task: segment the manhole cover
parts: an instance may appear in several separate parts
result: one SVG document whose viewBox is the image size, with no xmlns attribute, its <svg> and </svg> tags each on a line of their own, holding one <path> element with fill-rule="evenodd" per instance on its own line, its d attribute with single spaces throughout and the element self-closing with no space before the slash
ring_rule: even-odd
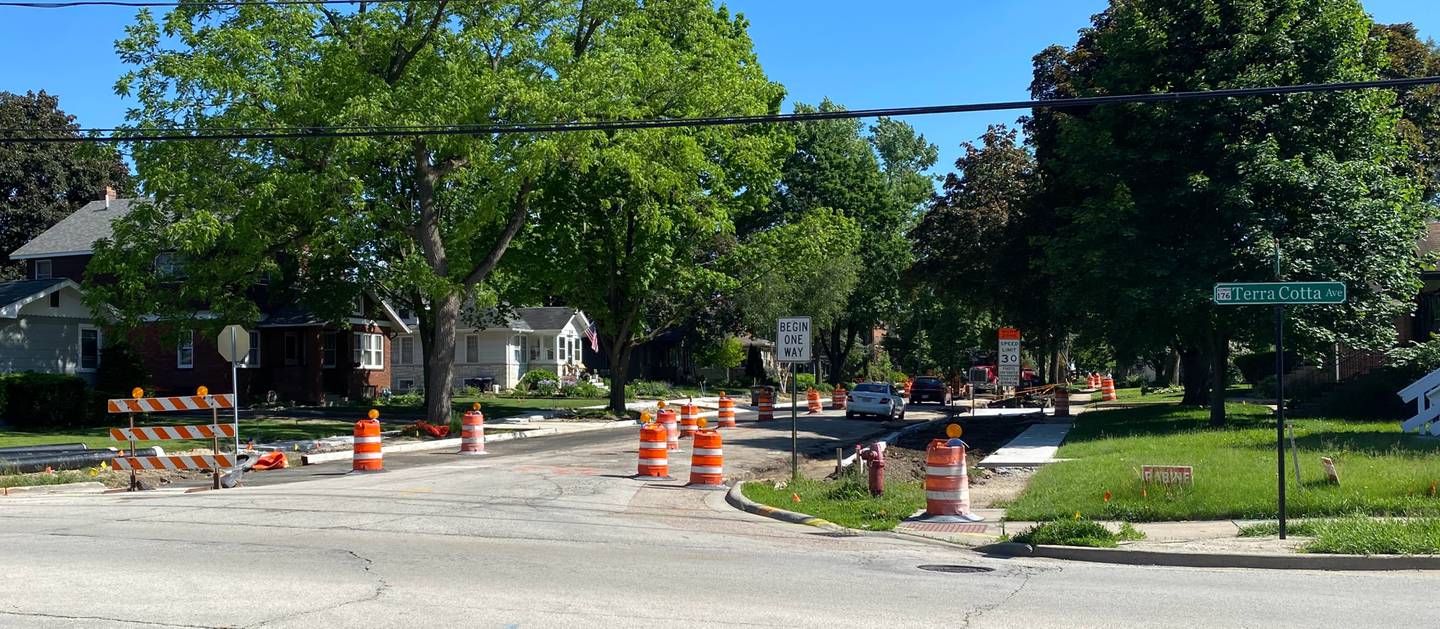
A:
<svg viewBox="0 0 1440 629">
<path fill-rule="evenodd" d="M 979 566 L 959 565 L 922 565 L 917 567 L 922 570 L 946 573 L 956 573 L 965 574 L 994 572 L 993 568 Z"/>
</svg>

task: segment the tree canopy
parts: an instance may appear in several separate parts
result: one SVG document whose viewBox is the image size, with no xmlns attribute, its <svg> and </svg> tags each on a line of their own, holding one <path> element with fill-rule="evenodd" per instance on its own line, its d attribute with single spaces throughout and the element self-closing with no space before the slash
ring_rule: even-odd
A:
<svg viewBox="0 0 1440 629">
<path fill-rule="evenodd" d="M 9 254 L 87 202 L 103 198 L 107 186 L 127 195 L 132 191 L 130 171 L 112 146 L 87 143 L 34 143 L 0 142 L 0 280 L 18 278 L 21 272 L 20 265 L 10 263 Z M 74 118 L 60 109 L 58 97 L 45 92 L 20 94 L 0 91 L 0 129 L 41 129 L 56 136 L 79 137 L 79 127 Z"/>
</svg>

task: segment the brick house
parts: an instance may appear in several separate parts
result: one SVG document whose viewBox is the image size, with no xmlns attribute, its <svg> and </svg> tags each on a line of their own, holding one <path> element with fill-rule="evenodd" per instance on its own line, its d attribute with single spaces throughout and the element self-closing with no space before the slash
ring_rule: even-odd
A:
<svg viewBox="0 0 1440 629">
<path fill-rule="evenodd" d="M 337 398 L 355 399 L 373 397 L 390 386 L 391 337 L 411 331 L 387 303 L 368 295 L 360 299 L 352 316 L 341 326 L 332 325 L 293 305 L 263 305 L 259 322 L 249 328 L 251 351 L 237 373 L 241 404 L 250 404 L 267 399 L 312 403 Z M 109 190 L 105 199 L 90 202 L 10 254 L 11 259 L 24 261 L 29 281 L 69 280 L 77 296 L 85 281 L 85 272 L 96 241 L 112 236 L 112 223 L 149 199 L 120 199 Z M 194 330 L 179 330 L 161 320 L 146 323 L 128 336 L 157 390 L 167 394 L 184 394 L 203 384 L 216 392 L 231 391 L 230 369 L 210 335 Z M 101 329 L 93 343 L 104 347 L 116 336 Z M 196 312 L 196 319 L 208 319 L 208 313 Z"/>
</svg>

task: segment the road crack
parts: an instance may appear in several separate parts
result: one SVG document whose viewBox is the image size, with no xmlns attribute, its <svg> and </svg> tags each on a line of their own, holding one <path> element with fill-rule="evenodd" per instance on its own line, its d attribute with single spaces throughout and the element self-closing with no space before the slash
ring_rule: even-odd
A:
<svg viewBox="0 0 1440 629">
<path fill-rule="evenodd" d="M 1019 585 L 1002 599 L 990 605 L 977 607 L 966 612 L 965 616 L 961 620 L 961 628 L 971 627 L 971 622 L 978 619 L 983 615 L 993 611 L 1004 605 L 1013 599 L 1023 590 L 1024 590 L 1030 581 L 1037 573 L 1029 571 L 1021 570 L 1024 577 Z"/>
<path fill-rule="evenodd" d="M 367 595 L 339 602 L 315 609 L 296 612 L 269 619 L 248 626 L 251 627 L 263 627 L 275 623 L 338 609 L 347 606 L 377 600 L 391 588 L 391 584 L 374 570 L 374 561 L 351 550 L 343 549 L 347 554 L 361 562 L 361 569 L 375 580 L 374 590 Z"/>
<path fill-rule="evenodd" d="M 122 618 L 100 616 L 70 615 L 35 612 L 9 611 L 0 611 L 0 615 L 72 620 L 90 620 L 158 627 L 169 627 L 193 629 L 227 629 L 226 626 L 182 624 L 128 619 Z"/>
</svg>

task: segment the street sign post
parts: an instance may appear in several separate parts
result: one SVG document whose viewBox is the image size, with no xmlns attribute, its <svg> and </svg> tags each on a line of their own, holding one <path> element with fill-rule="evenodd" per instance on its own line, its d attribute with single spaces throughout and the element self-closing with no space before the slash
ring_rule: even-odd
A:
<svg viewBox="0 0 1440 629">
<path fill-rule="evenodd" d="M 794 365 L 811 361 L 812 334 L 811 318 L 806 316 L 779 318 L 777 328 L 777 353 L 780 363 L 789 363 L 792 380 L 792 478 L 798 478 L 798 395 L 798 368 Z"/>
<path fill-rule="evenodd" d="M 1312 282 L 1216 283 L 1213 292 L 1213 302 L 1217 305 L 1270 305 L 1274 307 L 1274 328 L 1277 414 L 1276 420 L 1277 486 L 1278 508 L 1278 537 L 1285 540 L 1287 531 L 1286 504 L 1284 364 L 1284 318 L 1286 305 L 1321 304 L 1341 304 L 1347 300 L 1346 286 L 1343 282 L 1324 281 Z M 1277 244 L 1276 263 L 1276 276 L 1280 276 L 1280 258 Z"/>
<path fill-rule="evenodd" d="M 997 361 L 998 379 L 998 385 L 1002 387 L 1019 387 L 1021 370 L 1020 347 L 1021 336 L 1019 329 L 1006 327 L 999 330 L 999 349 Z"/>
<path fill-rule="evenodd" d="M 238 324 L 231 324 L 223 329 L 218 336 L 216 346 L 223 358 L 230 362 L 232 373 L 232 393 L 235 397 L 235 402 L 232 407 L 234 429 L 234 441 L 235 453 L 239 454 L 239 433 L 238 410 L 239 406 L 238 385 L 238 363 L 243 361 L 250 351 L 250 339 L 248 331 Z"/>
</svg>

